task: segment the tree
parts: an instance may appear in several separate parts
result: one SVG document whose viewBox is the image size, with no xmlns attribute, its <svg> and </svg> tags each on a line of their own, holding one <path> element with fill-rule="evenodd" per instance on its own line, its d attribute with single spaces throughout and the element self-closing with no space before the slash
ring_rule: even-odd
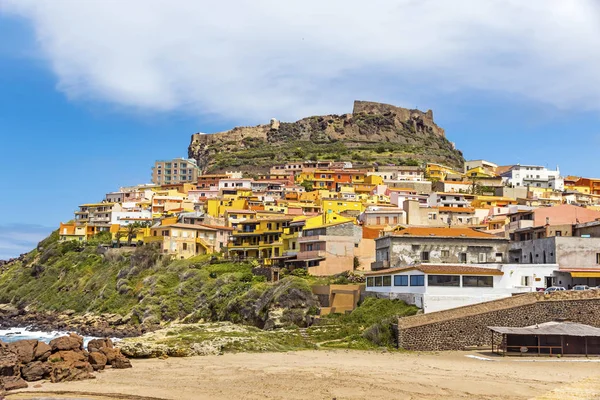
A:
<svg viewBox="0 0 600 400">
<path fill-rule="evenodd" d="M 123 238 L 124 234 L 120 231 L 118 231 L 115 236 L 116 243 L 116 247 L 119 248 L 120 248 L 121 244 L 121 239 Z"/>
<path fill-rule="evenodd" d="M 131 243 L 133 239 L 137 234 L 139 232 L 138 225 L 137 223 L 134 223 L 127 226 L 127 242 L 128 246 L 131 246 Z"/>
<path fill-rule="evenodd" d="M 313 183 L 310 181 L 303 181 L 300 185 L 300 186 L 304 187 L 306 192 L 310 192 L 314 190 Z"/>
</svg>

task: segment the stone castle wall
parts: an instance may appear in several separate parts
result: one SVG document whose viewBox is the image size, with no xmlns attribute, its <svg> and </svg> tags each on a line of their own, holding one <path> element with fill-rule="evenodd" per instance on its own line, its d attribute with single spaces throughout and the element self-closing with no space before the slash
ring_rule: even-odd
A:
<svg viewBox="0 0 600 400">
<path fill-rule="evenodd" d="M 521 327 L 564 319 L 593 326 L 600 327 L 600 291 L 564 292 L 547 295 L 540 293 L 532 293 L 470 306 L 400 319 L 398 327 L 398 347 L 410 350 L 426 351 L 449 350 L 461 350 L 471 346 L 491 346 L 491 333 L 487 326 L 500 326 Z M 498 343 L 501 335 L 497 335 Z"/>
</svg>

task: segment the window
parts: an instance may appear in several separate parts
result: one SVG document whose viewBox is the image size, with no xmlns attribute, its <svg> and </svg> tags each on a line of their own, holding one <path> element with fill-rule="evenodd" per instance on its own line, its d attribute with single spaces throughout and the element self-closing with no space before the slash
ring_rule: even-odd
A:
<svg viewBox="0 0 600 400">
<path fill-rule="evenodd" d="M 448 258 L 449 256 L 449 250 L 442 250 L 441 253 L 441 257 L 444 258 Z"/>
<path fill-rule="evenodd" d="M 453 286 L 457 287 L 460 286 L 460 276 L 450 275 L 428 275 L 428 286 Z"/>
<path fill-rule="evenodd" d="M 430 261 L 429 260 L 429 252 L 427 251 L 423 251 L 421 254 L 421 261 L 426 262 Z"/>
<path fill-rule="evenodd" d="M 600 264 L 600 253 L 596 253 L 596 263 L 599 264 Z"/>
<path fill-rule="evenodd" d="M 463 276 L 463 287 L 493 287 L 493 276 Z"/>
<path fill-rule="evenodd" d="M 388 276 L 383 276 L 383 285 L 384 287 L 388 287 L 391 286 L 391 276 L 387 275 Z"/>
<path fill-rule="evenodd" d="M 503 260 L 503 253 L 496 253 L 495 256 L 495 261 L 498 262 L 502 262 Z"/>
<path fill-rule="evenodd" d="M 406 275 L 398 275 L 394 276 L 394 286 L 408 286 L 408 276 Z"/>
<path fill-rule="evenodd" d="M 562 232 L 560 231 L 556 231 L 555 234 L 555 236 L 562 236 Z"/>
<path fill-rule="evenodd" d="M 410 286 L 424 286 L 424 275 L 410 275 Z"/>
<path fill-rule="evenodd" d="M 487 261 L 487 254 L 485 253 L 479 253 L 479 263 L 486 263 Z"/>
<path fill-rule="evenodd" d="M 467 261 L 467 253 L 460 253 L 460 262 L 462 263 L 466 263 Z"/>
<path fill-rule="evenodd" d="M 375 286 L 377 287 L 381 287 L 382 285 L 382 277 L 375 277 Z"/>
<path fill-rule="evenodd" d="M 367 280 L 367 286 L 369 287 L 373 287 L 374 285 L 374 278 L 372 277 L 368 277 Z"/>
<path fill-rule="evenodd" d="M 186 251 L 187 249 L 187 243 L 183 243 L 182 246 L 182 250 Z"/>
<path fill-rule="evenodd" d="M 524 286 L 530 286 L 530 277 L 528 276 L 522 276 L 521 279 L 521 285 Z"/>
</svg>

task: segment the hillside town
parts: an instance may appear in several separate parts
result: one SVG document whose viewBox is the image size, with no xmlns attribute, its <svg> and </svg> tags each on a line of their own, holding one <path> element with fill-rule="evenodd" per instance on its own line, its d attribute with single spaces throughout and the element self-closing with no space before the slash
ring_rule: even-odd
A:
<svg viewBox="0 0 600 400">
<path fill-rule="evenodd" d="M 562 175 L 558 167 L 554 171 L 538 165 L 517 165 L 500 166 L 485 160 L 472 160 L 465 162 L 463 171 L 432 163 L 421 165 L 358 165 L 345 161 L 301 161 L 272 165 L 268 174 L 250 176 L 236 171 L 205 174 L 194 159 L 157 160 L 152 168 L 152 183 L 120 188 L 99 201 L 80 205 L 72 221 L 59 224 L 60 241 L 86 241 L 96 237 L 108 237 L 113 247 L 150 245 L 159 247 L 162 254 L 181 260 L 206 254 L 255 263 L 255 272 L 274 282 L 297 269 L 315 277 L 350 273 L 356 282 L 365 282 L 365 291 L 378 296 L 401 299 L 420 308 L 427 313 L 509 297 L 521 293 L 549 290 L 586 289 L 600 285 L 600 179 Z"/>
</svg>

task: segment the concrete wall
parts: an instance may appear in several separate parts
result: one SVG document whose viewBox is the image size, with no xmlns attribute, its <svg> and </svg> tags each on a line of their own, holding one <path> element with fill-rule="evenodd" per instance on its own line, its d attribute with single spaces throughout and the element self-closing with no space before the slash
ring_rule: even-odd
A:
<svg viewBox="0 0 600 400">
<path fill-rule="evenodd" d="M 510 243 L 509 254 L 510 262 L 524 263 L 557 263 L 560 268 L 600 268 L 596 258 L 596 254 L 600 253 L 600 238 L 562 237 L 550 237 L 546 238 Z"/>
<path fill-rule="evenodd" d="M 520 327 L 533 325 L 560 319 L 568 319 L 572 321 L 600 327 L 600 290 L 576 292 L 569 291 L 546 295 L 542 293 L 532 293 L 480 304 L 433 313 L 401 318 L 398 325 L 398 346 L 410 350 L 428 351 L 449 350 L 462 350 L 470 346 L 482 346 L 491 344 L 491 333 L 487 326 L 499 326 Z M 499 343 L 500 336 L 496 335 Z"/>
<path fill-rule="evenodd" d="M 400 236 L 390 236 L 376 240 L 376 261 L 389 260 L 392 267 L 411 265 L 423 262 L 438 263 L 461 263 L 461 253 L 466 253 L 466 263 L 474 264 L 503 262 L 508 248 L 508 241 L 503 239 L 488 239 L 448 238 L 440 237 L 432 238 Z M 422 259 L 423 252 L 429 252 L 429 261 L 423 261 Z M 442 252 L 448 251 L 447 256 Z"/>
<path fill-rule="evenodd" d="M 432 183 L 429 181 L 401 181 L 385 180 L 384 184 L 391 188 L 404 188 L 411 189 L 419 193 L 428 194 L 432 192 Z"/>
</svg>

